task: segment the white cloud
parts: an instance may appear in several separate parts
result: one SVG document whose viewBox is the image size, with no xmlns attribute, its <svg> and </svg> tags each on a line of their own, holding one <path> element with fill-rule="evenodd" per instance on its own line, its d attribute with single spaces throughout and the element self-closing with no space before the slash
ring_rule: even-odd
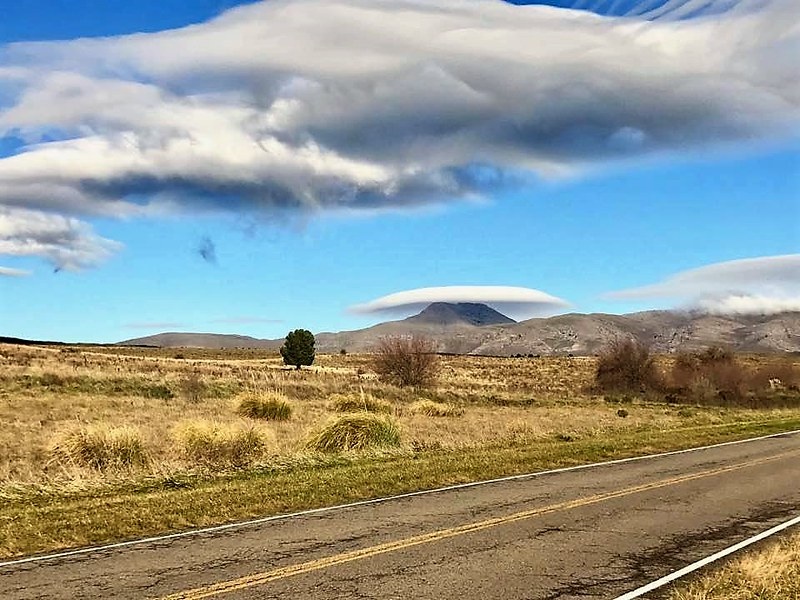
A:
<svg viewBox="0 0 800 600">
<path fill-rule="evenodd" d="M 121 248 L 121 244 L 96 235 L 88 224 L 74 218 L 23 209 L 0 207 L 0 255 L 23 256 L 37 256 L 45 258 L 51 262 L 57 270 L 78 270 L 96 265 L 109 257 Z"/>
<path fill-rule="evenodd" d="M 591 13 L 543 6 L 515 6 L 496 0 L 273 0 L 237 8 L 207 23 L 159 33 L 57 42 L 11 44 L 0 50 L 0 88 L 14 99 L 0 110 L 0 134 L 14 132 L 32 143 L 22 154 L 0 160 L 0 204 L 85 215 L 141 214 L 161 206 L 270 209 L 377 209 L 420 204 L 482 194 L 519 169 L 559 177 L 607 163 L 796 135 L 800 95 L 793 59 L 799 36 L 791 0 L 740 0 L 720 16 L 684 20 L 602 17 Z M 672 1 L 665 17 L 676 16 L 687 7 L 721 3 Z"/>
<path fill-rule="evenodd" d="M 570 306 L 569 302 L 539 290 L 529 288 L 506 286 L 445 286 L 414 289 L 390 294 L 365 303 L 352 306 L 349 310 L 354 313 L 367 314 L 389 312 L 404 313 L 417 311 L 434 302 L 462 303 L 483 303 L 512 316 L 529 316 L 533 314 L 556 311 Z"/>
<path fill-rule="evenodd" d="M 791 254 L 726 261 L 678 273 L 658 283 L 610 293 L 606 297 L 622 300 L 632 300 L 652 298 L 675 298 L 687 301 L 701 309 L 714 313 L 759 313 L 766 314 L 790 310 L 800 310 L 800 254 Z"/>
<path fill-rule="evenodd" d="M 13 277 L 23 277 L 31 275 L 31 271 L 0 266 L 0 276 Z"/>
</svg>

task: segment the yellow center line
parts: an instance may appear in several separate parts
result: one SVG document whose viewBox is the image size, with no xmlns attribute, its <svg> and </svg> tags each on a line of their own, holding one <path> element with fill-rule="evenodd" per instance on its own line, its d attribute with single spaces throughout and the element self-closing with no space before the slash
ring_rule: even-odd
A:
<svg viewBox="0 0 800 600">
<path fill-rule="evenodd" d="M 612 492 L 608 492 L 528 510 L 512 514 L 414 536 L 369 547 L 284 567 L 165 596 L 160 600 L 198 600 L 253 587 L 273 581 L 311 572 L 350 562 L 479 531 L 555 512 L 573 509 L 631 495 L 730 472 L 780 459 L 800 452 L 795 450 L 774 456 L 639 485 Z"/>
</svg>

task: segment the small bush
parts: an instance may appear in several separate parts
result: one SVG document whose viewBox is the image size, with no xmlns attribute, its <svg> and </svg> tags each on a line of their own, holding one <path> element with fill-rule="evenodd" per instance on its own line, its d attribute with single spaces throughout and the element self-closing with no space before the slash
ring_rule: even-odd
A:
<svg viewBox="0 0 800 600">
<path fill-rule="evenodd" d="M 255 419 L 259 419 L 275 421 L 286 421 L 291 417 L 292 409 L 291 405 L 286 397 L 278 393 L 271 393 L 267 394 L 247 394 L 240 402 L 237 409 L 237 413 L 242 416 Z"/>
<path fill-rule="evenodd" d="M 51 448 L 52 459 L 61 464 L 68 464 L 100 470 L 129 467 L 146 464 L 147 457 L 139 431 L 130 427 L 114 427 L 98 424 L 84 426 L 67 432 L 58 437 Z"/>
<path fill-rule="evenodd" d="M 606 391 L 643 393 L 650 390 L 657 390 L 663 387 L 662 382 L 649 348 L 631 339 L 615 341 L 599 354 L 595 378 L 596 386 L 601 390 Z"/>
<path fill-rule="evenodd" d="M 179 384 L 181 395 L 185 400 L 192 403 L 196 403 L 202 400 L 207 394 L 207 385 L 197 373 L 192 373 L 182 379 Z"/>
<path fill-rule="evenodd" d="M 618 409 L 616 415 L 621 418 L 626 418 L 629 416 L 629 412 L 625 409 Z"/>
<path fill-rule="evenodd" d="M 358 412 L 362 411 L 374 413 L 383 413 L 387 414 L 392 412 L 392 406 L 389 402 L 375 398 L 367 394 L 354 395 L 334 394 L 329 399 L 328 408 L 333 411 L 338 412 Z"/>
<path fill-rule="evenodd" d="M 464 415 L 464 408 L 449 404 L 437 402 L 429 400 L 420 400 L 411 404 L 410 411 L 413 414 L 418 414 L 433 417 L 454 417 Z"/>
<path fill-rule="evenodd" d="M 424 338 L 418 337 L 389 337 L 381 340 L 377 347 L 373 361 L 373 367 L 378 376 L 382 381 L 403 387 L 410 386 L 421 388 L 432 387 L 436 382 L 438 377 L 440 365 L 435 343 Z"/>
<path fill-rule="evenodd" d="M 174 431 L 174 437 L 183 455 L 187 458 L 202 464 L 218 466 L 242 467 L 250 465 L 264 454 L 267 444 L 264 436 L 257 428 L 232 424 L 223 424 L 205 421 L 189 421 L 179 424 Z"/>
<path fill-rule="evenodd" d="M 306 446 L 310 449 L 321 452 L 336 452 L 364 450 L 374 448 L 382 448 L 395 447 L 400 444 L 400 432 L 394 420 L 387 416 L 380 416 L 369 413 L 351 413 L 334 418 L 310 438 Z"/>
</svg>

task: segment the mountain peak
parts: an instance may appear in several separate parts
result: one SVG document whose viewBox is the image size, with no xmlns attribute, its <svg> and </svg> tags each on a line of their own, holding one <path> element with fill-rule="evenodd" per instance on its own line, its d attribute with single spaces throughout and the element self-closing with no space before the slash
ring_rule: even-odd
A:
<svg viewBox="0 0 800 600">
<path fill-rule="evenodd" d="M 478 303 L 458 303 L 436 302 L 431 304 L 418 314 L 404 320 L 415 323 L 422 323 L 434 325 L 444 325 L 465 324 L 475 326 L 483 326 L 515 323 L 514 320 L 484 304 Z"/>
</svg>

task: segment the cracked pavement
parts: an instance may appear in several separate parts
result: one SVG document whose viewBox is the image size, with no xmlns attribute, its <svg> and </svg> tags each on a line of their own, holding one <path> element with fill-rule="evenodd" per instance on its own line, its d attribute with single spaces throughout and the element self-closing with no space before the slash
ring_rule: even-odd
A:
<svg viewBox="0 0 800 600">
<path fill-rule="evenodd" d="M 443 532 L 449 534 L 336 564 L 323 566 L 212 595 L 232 599 L 304 598 L 409 599 L 568 599 L 613 598 L 796 515 L 800 509 L 800 435 L 794 434 L 734 445 L 429 494 L 262 523 L 64 558 L 0 568 L 0 595 L 7 600 L 51 598 L 155 598 L 307 563 L 385 544 Z M 455 528 L 489 519 L 494 521 L 479 530 L 452 533 Z M 673 478 L 702 473 L 699 477 L 671 482 Z M 666 484 L 638 491 L 644 484 L 660 482 Z M 525 512 L 555 506 L 550 512 Z M 620 496 L 596 498 L 621 490 Z M 716 470 L 742 465 L 734 470 Z"/>
</svg>

